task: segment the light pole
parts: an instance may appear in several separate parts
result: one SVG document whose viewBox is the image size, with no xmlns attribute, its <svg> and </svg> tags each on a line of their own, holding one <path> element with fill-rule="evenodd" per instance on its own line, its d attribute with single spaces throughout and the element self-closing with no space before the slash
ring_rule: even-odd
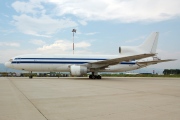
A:
<svg viewBox="0 0 180 120">
<path fill-rule="evenodd" d="M 74 33 L 76 33 L 76 29 L 74 29 L 72 30 L 73 34 L 73 55 L 74 53 Z"/>
</svg>

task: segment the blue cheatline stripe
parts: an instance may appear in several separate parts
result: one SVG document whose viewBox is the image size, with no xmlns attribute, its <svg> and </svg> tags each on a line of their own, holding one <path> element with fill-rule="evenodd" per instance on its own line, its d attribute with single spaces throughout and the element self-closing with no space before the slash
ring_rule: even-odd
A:
<svg viewBox="0 0 180 120">
<path fill-rule="evenodd" d="M 63 62 L 61 61 L 62 62 L 58 61 L 60 62 L 55 61 L 57 62 L 53 61 L 55 62 L 51 61 L 12 61 L 12 64 L 79 64 L 90 63 L 88 62 L 73 62 L 71 61 L 67 62 Z M 122 64 L 131 65 L 129 64 L 133 65 L 137 63 L 133 62 L 122 62 L 119 64 Z"/>
<path fill-rule="evenodd" d="M 55 62 L 41 61 L 13 61 L 12 64 L 18 64 L 16 63 L 21 64 L 29 64 L 27 63 L 32 64 L 80 64 L 89 63 L 87 62 Z"/>
<path fill-rule="evenodd" d="M 29 60 L 27 59 L 32 60 L 106 60 L 108 59 L 100 58 L 15 58 L 15 60 L 17 60 L 21 59 L 22 60 L 26 59 Z"/>
<path fill-rule="evenodd" d="M 119 64 L 132 64 L 130 65 L 135 64 L 137 63 L 134 62 L 122 62 Z"/>
</svg>

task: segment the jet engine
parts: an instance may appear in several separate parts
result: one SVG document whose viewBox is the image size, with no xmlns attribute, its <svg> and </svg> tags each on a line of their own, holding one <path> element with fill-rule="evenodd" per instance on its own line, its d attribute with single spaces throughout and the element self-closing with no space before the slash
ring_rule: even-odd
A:
<svg viewBox="0 0 180 120">
<path fill-rule="evenodd" d="M 128 54 L 129 55 L 134 54 L 138 54 L 142 52 L 142 50 L 137 47 L 126 46 L 123 46 L 119 47 L 119 53 L 122 54 Z"/>
<path fill-rule="evenodd" d="M 77 76 L 81 76 L 82 75 L 87 74 L 87 67 L 85 66 L 72 65 L 71 67 L 70 65 L 70 69 L 71 75 Z"/>
</svg>

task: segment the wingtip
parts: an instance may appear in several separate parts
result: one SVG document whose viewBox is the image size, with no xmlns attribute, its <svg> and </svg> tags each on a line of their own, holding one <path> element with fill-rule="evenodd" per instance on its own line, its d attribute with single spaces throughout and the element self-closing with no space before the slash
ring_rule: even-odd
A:
<svg viewBox="0 0 180 120">
<path fill-rule="evenodd" d="M 168 59 L 171 61 L 175 61 L 179 59 L 177 59 Z"/>
</svg>

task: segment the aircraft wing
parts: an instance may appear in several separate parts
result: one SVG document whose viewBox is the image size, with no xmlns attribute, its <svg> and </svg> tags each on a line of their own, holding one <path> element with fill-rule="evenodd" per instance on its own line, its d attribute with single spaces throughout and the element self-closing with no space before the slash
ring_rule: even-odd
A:
<svg viewBox="0 0 180 120">
<path fill-rule="evenodd" d="M 167 59 L 165 60 L 157 60 L 149 61 L 137 62 L 137 64 L 142 65 L 143 64 L 144 65 L 155 64 L 163 62 L 174 61 L 177 59 Z"/>
<path fill-rule="evenodd" d="M 123 61 L 129 61 L 135 59 L 140 59 L 152 56 L 156 55 L 151 53 L 149 54 L 140 54 L 136 55 L 128 56 L 117 58 L 109 59 L 96 62 L 88 63 L 90 66 L 90 68 L 101 68 L 106 67 L 110 65 L 113 65 L 118 64 Z"/>
</svg>

